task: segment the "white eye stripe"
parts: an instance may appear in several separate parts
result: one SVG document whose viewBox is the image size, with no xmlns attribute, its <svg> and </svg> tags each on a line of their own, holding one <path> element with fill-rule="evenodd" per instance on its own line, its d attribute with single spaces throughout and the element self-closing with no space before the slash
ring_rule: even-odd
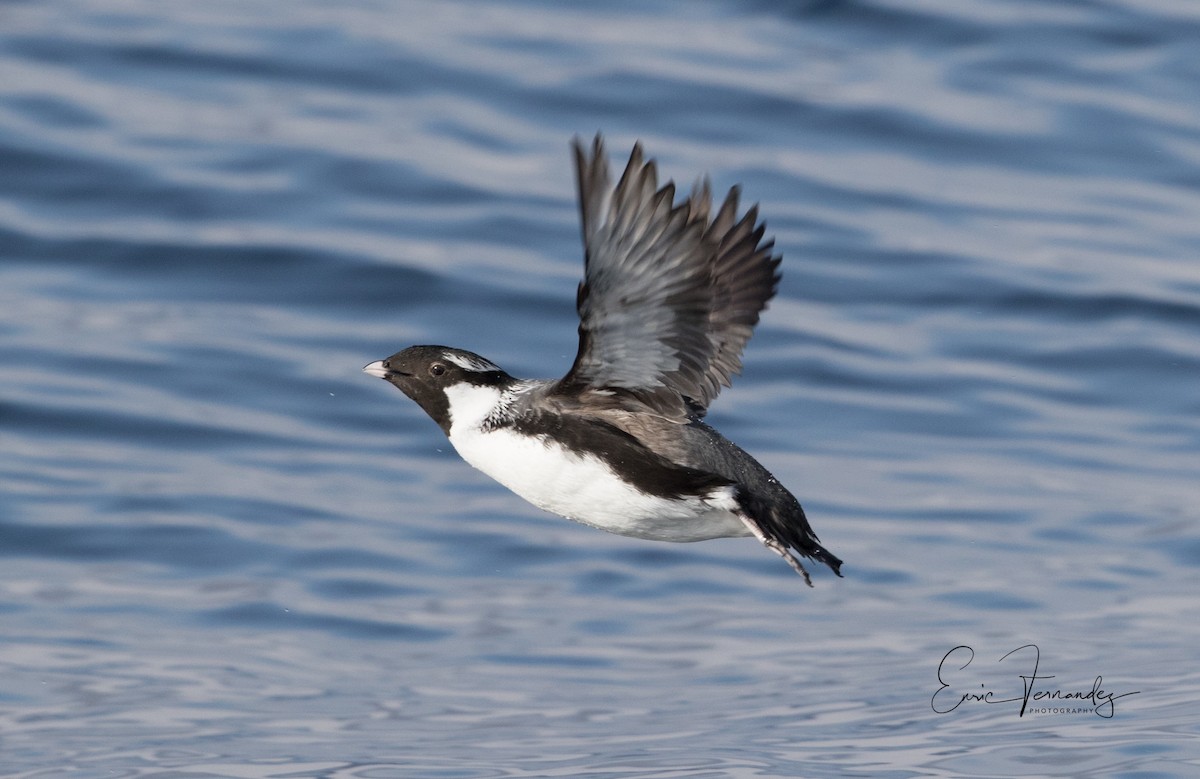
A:
<svg viewBox="0 0 1200 779">
<path fill-rule="evenodd" d="M 473 372 L 488 372 L 500 370 L 498 366 L 482 358 L 472 357 L 464 355 L 445 352 L 442 357 L 447 361 L 452 363 L 465 370 Z"/>
</svg>

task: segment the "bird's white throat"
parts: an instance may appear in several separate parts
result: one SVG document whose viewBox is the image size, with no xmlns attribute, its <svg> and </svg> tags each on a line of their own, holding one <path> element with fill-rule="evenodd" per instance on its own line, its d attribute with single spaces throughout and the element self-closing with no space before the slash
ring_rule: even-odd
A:
<svg viewBox="0 0 1200 779">
<path fill-rule="evenodd" d="M 478 430 L 488 416 L 500 406 L 503 395 L 502 391 L 496 387 L 475 385 L 465 382 L 446 387 L 444 391 L 448 401 L 451 422 L 450 435 L 452 439 L 457 431 L 460 435 L 469 430 Z"/>
</svg>

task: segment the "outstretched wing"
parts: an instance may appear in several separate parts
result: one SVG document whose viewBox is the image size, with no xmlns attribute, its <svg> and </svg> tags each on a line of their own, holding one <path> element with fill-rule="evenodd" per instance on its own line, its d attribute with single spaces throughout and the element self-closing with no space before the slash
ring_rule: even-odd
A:
<svg viewBox="0 0 1200 779">
<path fill-rule="evenodd" d="M 644 161 L 640 144 L 635 145 L 620 181 L 611 191 L 607 158 L 599 134 L 589 155 L 577 138 L 574 144 L 585 252 L 585 275 L 578 291 L 579 349 L 573 366 L 558 386 L 563 393 L 590 388 L 628 389 L 651 405 L 677 410 L 681 395 L 692 412 L 701 414 L 741 367 L 740 356 L 767 301 L 776 293 L 780 257 L 772 255 L 773 240 L 763 240 L 764 225 L 757 223 L 757 206 L 738 219 L 738 187 L 732 188 L 715 216 L 710 218 L 711 194 L 707 180 L 697 184 L 688 198 L 675 205 L 673 181 L 658 188 L 655 163 Z"/>
</svg>

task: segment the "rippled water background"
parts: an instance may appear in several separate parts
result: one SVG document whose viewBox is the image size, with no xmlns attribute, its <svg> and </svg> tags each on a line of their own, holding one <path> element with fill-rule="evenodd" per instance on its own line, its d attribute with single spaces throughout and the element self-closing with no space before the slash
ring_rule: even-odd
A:
<svg viewBox="0 0 1200 779">
<path fill-rule="evenodd" d="M 1182 2 L 673 2 L 567 5 L 545 2 L 48 2 L 0 4 L 0 774 L 18 777 L 398 777 L 1189 776 L 1200 766 L 1200 58 L 1200 6 Z M 518 375 L 559 376 L 575 352 L 573 293 L 581 265 L 568 140 L 600 129 L 618 158 L 637 140 L 683 185 L 702 172 L 758 201 L 785 257 L 783 287 L 748 350 L 745 375 L 713 407 L 714 424 L 763 459 L 803 500 L 823 541 L 846 560 L 844 581 L 820 571 L 810 591 L 773 555 L 746 538 L 675 546 L 614 537 L 539 513 L 465 466 L 415 405 L 359 367 L 413 342 L 447 343 L 484 353 Z M 1031 643 L 1041 650 L 1036 690 L 1126 692 L 1107 717 L 1010 702 L 937 712 L 938 664 L 955 646 L 969 645 L 943 666 L 949 690 L 1018 698 L 1033 667 Z"/>
</svg>

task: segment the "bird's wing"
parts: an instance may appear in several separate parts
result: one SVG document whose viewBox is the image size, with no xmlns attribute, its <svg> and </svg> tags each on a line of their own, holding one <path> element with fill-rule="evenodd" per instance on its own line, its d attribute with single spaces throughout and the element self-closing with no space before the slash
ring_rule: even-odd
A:
<svg viewBox="0 0 1200 779">
<path fill-rule="evenodd" d="M 578 289 L 579 347 L 574 364 L 558 386 L 562 394 L 590 389 L 622 389 L 664 411 L 679 409 L 681 396 L 692 414 L 701 414 L 741 367 L 740 356 L 765 305 L 777 290 L 779 257 L 772 255 L 773 241 L 763 239 L 764 225 L 757 223 L 757 206 L 738 219 L 738 188 L 732 188 L 715 216 L 710 217 L 711 195 L 707 181 L 699 182 L 688 198 L 675 205 L 673 181 L 658 188 L 655 163 L 644 161 L 641 146 L 636 144 L 617 187 L 610 188 L 608 161 L 599 135 L 588 153 L 577 138 L 574 144 L 585 255 L 585 275 Z"/>
</svg>

